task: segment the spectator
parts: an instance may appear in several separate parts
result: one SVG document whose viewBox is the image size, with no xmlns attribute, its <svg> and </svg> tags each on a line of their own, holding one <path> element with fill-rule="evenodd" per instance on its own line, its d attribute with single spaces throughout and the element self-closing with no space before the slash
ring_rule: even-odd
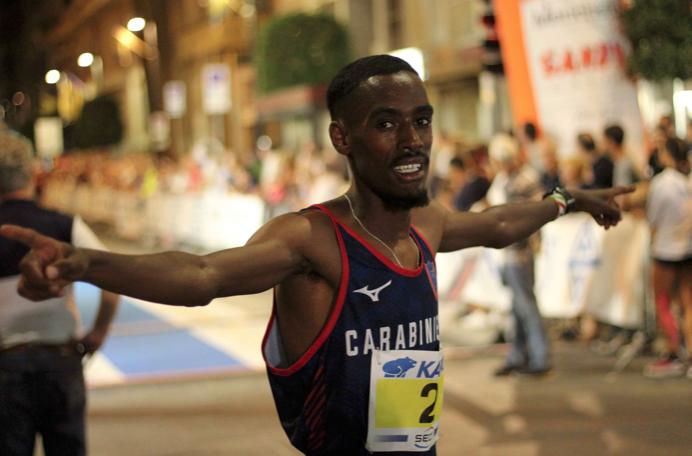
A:
<svg viewBox="0 0 692 456">
<path fill-rule="evenodd" d="M 616 186 L 627 185 L 632 185 L 640 180 L 633 163 L 626 153 L 624 146 L 624 140 L 625 136 L 624 131 L 621 126 L 614 124 L 605 128 L 603 132 L 603 142 L 605 151 L 609 156 L 613 163 L 613 179 L 612 184 Z"/>
<path fill-rule="evenodd" d="M 512 291 L 512 314 L 514 318 L 514 333 L 510 342 L 510 347 L 504 364 L 494 372 L 496 376 L 505 376 L 517 371 L 534 375 L 543 375 L 551 370 L 547 336 L 544 328 L 534 292 L 534 255 L 530 241 L 526 239 L 514 243 L 505 250 L 505 262 L 502 273 L 504 281 Z M 540 197 L 541 192 L 539 177 L 533 168 L 522 164 L 518 145 L 514 139 L 505 135 L 497 135 L 489 144 L 489 156 L 499 169 L 488 191 L 488 200 L 491 205 L 528 201 Z"/>
<path fill-rule="evenodd" d="M 645 367 L 644 375 L 651 377 L 669 377 L 683 374 L 685 367 L 681 352 L 678 324 L 670 306 L 676 294 L 682 307 L 682 328 L 688 353 L 692 344 L 692 188 L 689 177 L 690 168 L 686 143 L 676 138 L 668 138 L 659 158 L 666 169 L 653 178 L 648 188 L 644 185 L 639 187 L 638 192 L 623 200 L 623 206 L 628 209 L 646 204 L 646 215 L 652 231 L 653 282 L 657 319 L 666 342 L 666 352 L 661 359 Z M 688 376 L 692 379 L 692 367 L 688 371 Z"/>
<path fill-rule="evenodd" d="M 613 161 L 609 158 L 607 154 L 598 151 L 593 138 L 589 133 L 580 133 L 577 137 L 578 152 L 584 155 L 591 167 L 590 179 L 587 182 L 587 188 L 607 188 L 613 186 L 613 170 L 614 166 Z"/>
<path fill-rule="evenodd" d="M 455 210 L 462 211 L 468 211 L 472 209 L 473 205 L 485 197 L 490 186 L 490 181 L 486 176 L 477 160 L 477 155 L 484 153 L 479 149 L 485 149 L 485 146 L 479 146 L 466 155 L 452 159 L 450 163 L 450 182 L 452 179 L 452 174 L 461 174 L 462 178 L 459 177 L 455 178 L 457 184 L 453 186 L 453 197 L 452 204 Z"/>
<path fill-rule="evenodd" d="M 0 455 L 32 455 L 37 434 L 41 434 L 45 455 L 82 455 L 86 454 L 85 437 L 85 388 L 82 369 L 82 356 L 93 354 L 103 344 L 118 304 L 118 295 L 105 291 L 101 293 L 101 303 L 93 328 L 83 338 L 77 335 L 77 314 L 71 287 L 64 296 L 39 303 L 20 297 L 16 292 L 19 275 L 19 261 L 27 250 L 22 244 L 0 237 L 0 352 Z M 101 249 L 102 245 L 80 217 L 71 217 L 40 208 L 32 201 L 35 195 L 30 144 L 0 125 L 0 224 L 11 223 L 32 228 L 43 234 L 50 235 L 77 246 Z"/>
<path fill-rule="evenodd" d="M 540 174 L 544 171 L 543 153 L 548 146 L 545 139 L 540 137 L 537 127 L 533 122 L 527 122 L 523 124 L 518 137 L 521 147 L 520 154 L 524 163 L 527 163 Z"/>
<path fill-rule="evenodd" d="M 650 179 L 664 170 L 665 168 L 661 162 L 660 156 L 665 146 L 666 141 L 668 137 L 666 128 L 660 125 L 655 128 L 652 137 L 652 144 L 653 146 L 649 153 L 648 166 L 647 174 Z"/>
<path fill-rule="evenodd" d="M 545 146 L 540 152 L 541 166 L 540 183 L 545 192 L 560 185 L 560 177 L 559 160 L 556 148 L 554 144 L 550 143 Z"/>
</svg>

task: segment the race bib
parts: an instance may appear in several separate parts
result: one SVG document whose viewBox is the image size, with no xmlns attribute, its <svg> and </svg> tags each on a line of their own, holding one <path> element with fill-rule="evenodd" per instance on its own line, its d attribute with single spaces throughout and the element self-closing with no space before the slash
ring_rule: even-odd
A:
<svg viewBox="0 0 692 456">
<path fill-rule="evenodd" d="M 429 450 L 437 441 L 443 389 L 443 361 L 441 352 L 408 350 L 384 351 L 373 350 L 371 362 L 369 416 L 366 448 L 372 452 L 403 451 L 421 452 Z"/>
</svg>

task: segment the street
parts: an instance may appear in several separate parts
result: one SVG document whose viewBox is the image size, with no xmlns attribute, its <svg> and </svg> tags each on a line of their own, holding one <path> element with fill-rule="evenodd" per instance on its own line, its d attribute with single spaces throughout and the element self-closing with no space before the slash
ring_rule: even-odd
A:
<svg viewBox="0 0 692 456">
<path fill-rule="evenodd" d="M 596 356 L 580 344 L 559 342 L 554 345 L 555 372 L 544 378 L 515 377 L 495 379 L 490 372 L 501 363 L 504 346 L 496 346 L 480 349 L 446 348 L 446 375 L 439 455 L 517 455 L 688 455 L 692 446 L 689 424 L 692 417 L 692 379 L 651 380 L 641 376 L 642 366 L 652 358 L 639 357 L 620 374 L 609 374 L 615 360 Z M 257 455 L 296 455 L 279 425 L 264 371 L 250 371 L 245 373 L 200 377 L 186 380 L 151 382 L 93 389 L 90 394 L 89 423 L 89 453 L 96 456 Z"/>
</svg>

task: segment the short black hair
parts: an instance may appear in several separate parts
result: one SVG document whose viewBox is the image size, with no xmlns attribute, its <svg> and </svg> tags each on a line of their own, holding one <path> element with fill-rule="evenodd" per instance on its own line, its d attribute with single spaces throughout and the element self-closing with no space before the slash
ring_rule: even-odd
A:
<svg viewBox="0 0 692 456">
<path fill-rule="evenodd" d="M 535 124 L 529 121 L 524 124 L 523 129 L 525 136 L 531 140 L 531 141 L 535 141 L 537 137 L 537 129 Z"/>
<path fill-rule="evenodd" d="M 675 137 L 676 138 L 667 138 L 665 146 L 666 149 L 677 164 L 678 163 L 685 162 L 688 158 L 688 147 L 685 141 Z"/>
<path fill-rule="evenodd" d="M 590 153 L 596 151 L 596 146 L 592 136 L 588 133 L 581 133 L 577 135 L 577 140 L 580 146 L 586 151 Z"/>
<path fill-rule="evenodd" d="M 332 119 L 337 119 L 337 106 L 341 100 L 352 92 L 364 81 L 373 76 L 393 74 L 401 71 L 405 71 L 418 74 L 405 60 L 387 54 L 370 56 L 358 59 L 343 67 L 332 80 L 328 87 L 326 96 L 327 106 Z"/>
<path fill-rule="evenodd" d="M 607 126 L 604 130 L 604 135 L 608 138 L 614 142 L 619 146 L 623 145 L 624 137 L 624 131 L 620 125 L 615 124 Z"/>
</svg>

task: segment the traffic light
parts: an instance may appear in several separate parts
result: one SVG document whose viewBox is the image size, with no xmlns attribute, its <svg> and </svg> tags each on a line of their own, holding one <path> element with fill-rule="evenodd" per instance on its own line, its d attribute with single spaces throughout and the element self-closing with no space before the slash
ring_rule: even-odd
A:
<svg viewBox="0 0 692 456">
<path fill-rule="evenodd" d="M 483 42 L 482 62 L 484 70 L 496 74 L 503 74 L 504 72 L 500 47 L 500 43 L 496 28 L 496 22 L 491 0 L 486 0 L 486 9 L 484 13 L 481 17 L 481 21 L 484 27 L 486 33 Z"/>
</svg>

